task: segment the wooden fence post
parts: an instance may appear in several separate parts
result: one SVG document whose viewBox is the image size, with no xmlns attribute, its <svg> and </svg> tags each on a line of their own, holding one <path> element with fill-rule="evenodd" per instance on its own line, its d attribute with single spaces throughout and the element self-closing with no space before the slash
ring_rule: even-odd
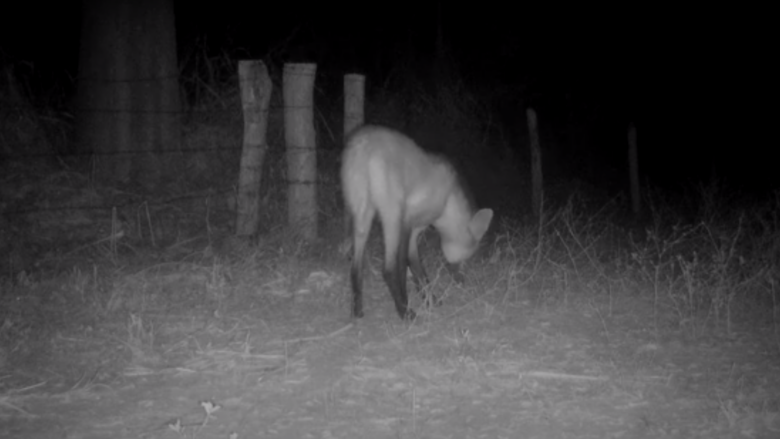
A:
<svg viewBox="0 0 780 439">
<path fill-rule="evenodd" d="M 283 78 L 285 137 L 287 151 L 288 211 L 288 224 L 299 232 L 305 240 L 311 241 L 317 238 L 317 217 L 318 211 L 316 195 L 316 172 L 317 168 L 316 149 L 316 136 L 313 119 L 313 92 L 316 73 L 316 64 L 302 63 L 292 63 L 284 65 Z"/>
<path fill-rule="evenodd" d="M 240 166 L 237 206 L 236 231 L 236 236 L 250 236 L 258 231 L 260 202 L 259 194 L 264 158 L 268 148 L 267 143 L 267 132 L 268 110 L 273 86 L 266 67 L 262 61 L 250 60 L 241 60 L 239 64 L 239 76 L 244 123 L 244 133 Z"/>
</svg>

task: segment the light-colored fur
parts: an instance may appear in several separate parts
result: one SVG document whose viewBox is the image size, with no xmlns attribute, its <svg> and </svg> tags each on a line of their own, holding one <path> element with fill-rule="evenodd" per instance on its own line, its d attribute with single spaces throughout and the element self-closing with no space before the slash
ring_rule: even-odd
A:
<svg viewBox="0 0 780 439">
<path fill-rule="evenodd" d="M 469 258 L 477 248 L 480 240 L 489 227 L 493 214 L 491 209 L 482 209 L 475 213 L 459 182 L 458 176 L 451 164 L 442 158 L 425 152 L 409 138 L 400 132 L 383 127 L 368 125 L 358 129 L 350 135 L 342 159 L 341 177 L 346 206 L 352 217 L 354 255 L 353 262 L 360 270 L 365 246 L 374 216 L 378 213 L 382 224 L 385 249 L 385 271 L 393 270 L 398 260 L 398 250 L 407 246 L 401 243 L 405 230 L 409 233 L 408 251 L 414 272 L 414 263 L 418 261 L 417 238 L 426 227 L 433 225 L 441 235 L 442 248 L 448 263 L 457 264 Z M 405 278 L 406 267 L 396 267 L 402 270 Z"/>
</svg>

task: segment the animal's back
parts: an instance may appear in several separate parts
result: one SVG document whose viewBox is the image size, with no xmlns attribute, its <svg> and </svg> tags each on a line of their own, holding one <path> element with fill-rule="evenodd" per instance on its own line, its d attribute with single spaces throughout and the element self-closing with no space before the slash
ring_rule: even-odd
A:
<svg viewBox="0 0 780 439">
<path fill-rule="evenodd" d="M 368 203 L 379 209 L 388 205 L 404 206 L 405 220 L 415 226 L 433 222 L 442 210 L 447 198 L 456 186 L 456 176 L 450 164 L 442 158 L 425 152 L 410 138 L 399 132 L 386 128 L 367 125 L 356 130 L 347 141 L 347 146 L 343 156 L 342 180 L 347 202 L 354 211 L 359 211 Z"/>
</svg>

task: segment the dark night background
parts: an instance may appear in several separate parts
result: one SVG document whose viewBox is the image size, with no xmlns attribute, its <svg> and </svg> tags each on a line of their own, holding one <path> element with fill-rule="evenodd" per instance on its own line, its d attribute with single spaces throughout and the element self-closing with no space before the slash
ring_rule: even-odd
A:
<svg viewBox="0 0 780 439">
<path fill-rule="evenodd" d="M 574 3 L 470 1 L 315 2 L 174 0 L 180 87 L 170 87 L 173 63 L 144 63 L 139 48 L 158 50 L 143 37 L 171 39 L 168 27 L 141 36 L 134 18 L 151 16 L 132 6 L 93 27 L 106 34 L 84 74 L 77 83 L 82 1 L 93 1 L 95 16 L 116 4 L 87 0 L 17 0 L 0 10 L 0 437 L 108 437 L 248 437 L 698 437 L 780 437 L 780 173 L 778 169 L 778 13 L 743 2 L 650 2 Z M 473 193 L 476 207 L 495 211 L 486 233 L 478 238 L 484 213 L 467 223 L 463 205 L 448 197 L 444 213 L 432 209 L 442 233 L 422 233 L 410 272 L 404 252 L 384 262 L 382 257 L 411 247 L 376 227 L 364 254 L 355 247 L 358 214 L 345 207 L 338 175 L 342 146 L 344 74 L 366 74 L 365 119 L 403 129 L 427 149 L 448 154 Z M 285 62 L 316 62 L 314 119 L 317 139 L 317 181 L 292 178 L 287 159 L 302 146 L 285 140 L 281 72 Z M 237 66 L 241 59 L 263 59 L 273 79 L 266 144 L 245 142 Z M 543 208 L 533 217 L 527 108 L 538 113 L 544 174 Z M 634 213 L 629 196 L 627 130 L 632 122 L 637 126 L 642 206 Z M 445 179 L 439 171 L 409 198 L 433 199 L 461 188 L 435 188 Z M 80 107 L 75 85 L 91 83 L 98 92 L 101 106 Z M 398 318 L 400 281 L 419 319 L 412 323 Z M 459 277 L 439 247 L 472 255 Z M 366 317 L 354 319 L 358 280 L 363 278 Z M 402 235 L 408 236 L 412 214 L 394 205 Z M 298 223 L 291 213 L 313 213 L 317 223 Z M 74 140 L 109 127 L 93 144 Z M 214 67 L 212 77 L 193 67 L 193 59 Z M 107 174 L 135 161 L 122 178 Z M 425 266 L 431 283 L 419 282 L 419 264 Z M 126 48 L 112 60 L 106 47 Z M 159 50 L 159 61 L 171 61 L 171 51 Z M 316 241 L 306 235 L 317 224 Z"/>
<path fill-rule="evenodd" d="M 744 7 L 684 6 L 605 7 L 552 5 L 538 8 L 537 3 L 468 2 L 442 5 L 443 35 L 448 52 L 469 89 L 488 95 L 491 108 L 516 147 L 526 149 L 524 109 L 532 105 L 548 130 L 565 136 L 567 118 L 585 127 L 588 134 L 579 140 L 580 151 L 558 151 L 558 161 L 588 159 L 592 174 L 624 180 L 625 132 L 630 120 L 638 126 L 641 173 L 655 185 L 671 188 L 681 183 L 705 182 L 714 174 L 732 187 L 761 192 L 777 187 L 774 126 L 776 118 L 777 43 L 769 11 Z M 417 60 L 412 68 L 423 77 L 428 69 L 424 61 L 434 58 L 437 29 L 437 6 L 435 2 L 370 2 L 309 5 L 279 2 L 180 2 L 175 2 L 179 53 L 184 53 L 197 41 L 215 51 L 245 58 L 264 58 L 271 49 L 284 47 L 283 59 L 317 62 L 318 72 L 338 75 L 355 70 L 367 73 L 369 91 L 398 60 Z M 43 93 L 76 74 L 80 14 L 78 2 L 27 2 L 15 4 L 2 15 L 2 57 L 11 62 L 27 61 L 33 90 Z"/>
</svg>

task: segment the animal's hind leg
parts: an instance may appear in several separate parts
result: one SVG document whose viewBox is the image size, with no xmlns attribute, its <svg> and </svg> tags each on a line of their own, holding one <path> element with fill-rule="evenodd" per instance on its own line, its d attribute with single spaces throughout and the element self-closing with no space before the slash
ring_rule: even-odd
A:
<svg viewBox="0 0 780 439">
<path fill-rule="evenodd" d="M 353 297 L 352 310 L 352 316 L 356 318 L 363 318 L 363 302 L 362 285 L 363 269 L 365 248 L 375 213 L 375 209 L 367 208 L 359 217 L 353 218 L 353 258 L 351 268 L 351 281 Z"/>
</svg>

